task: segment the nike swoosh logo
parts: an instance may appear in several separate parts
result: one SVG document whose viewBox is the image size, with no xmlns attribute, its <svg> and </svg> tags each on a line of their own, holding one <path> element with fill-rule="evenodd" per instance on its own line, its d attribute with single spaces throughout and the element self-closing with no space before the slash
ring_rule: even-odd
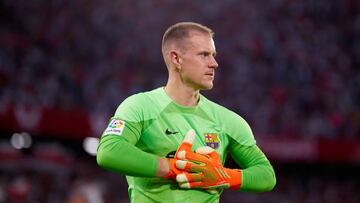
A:
<svg viewBox="0 0 360 203">
<path fill-rule="evenodd" d="M 165 134 L 168 135 L 173 135 L 178 133 L 180 132 L 174 131 L 176 132 L 171 132 L 168 128 L 165 130 Z"/>
</svg>

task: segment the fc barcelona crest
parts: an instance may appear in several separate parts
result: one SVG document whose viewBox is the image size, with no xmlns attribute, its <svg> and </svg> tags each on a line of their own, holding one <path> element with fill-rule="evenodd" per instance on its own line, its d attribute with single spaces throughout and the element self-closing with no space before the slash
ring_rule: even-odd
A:
<svg viewBox="0 0 360 203">
<path fill-rule="evenodd" d="M 206 145 L 214 149 L 217 149 L 219 145 L 219 141 L 218 137 L 216 133 L 206 133 L 204 134 L 205 138 L 205 141 Z"/>
</svg>

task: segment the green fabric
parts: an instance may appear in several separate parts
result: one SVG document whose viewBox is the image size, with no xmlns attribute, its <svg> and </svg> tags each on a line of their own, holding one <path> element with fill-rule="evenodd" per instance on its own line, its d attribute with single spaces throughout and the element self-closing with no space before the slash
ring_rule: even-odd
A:
<svg viewBox="0 0 360 203">
<path fill-rule="evenodd" d="M 148 177 L 154 177 L 157 167 L 157 156 L 142 151 L 126 141 L 123 137 L 117 136 L 104 136 L 101 140 L 98 149 L 97 162 L 103 167 L 107 169 L 121 174 L 125 174 L 133 176 Z M 128 154 L 132 156 L 123 155 Z"/>
<path fill-rule="evenodd" d="M 230 148 L 231 148 L 231 154 L 236 163 L 243 168 L 242 173 L 242 183 L 241 190 L 243 191 L 258 192 L 262 192 L 271 190 L 275 186 L 276 182 L 275 172 L 274 172 L 273 168 L 268 160 L 261 150 L 255 145 L 253 146 L 244 146 L 239 144 L 234 141 Z"/>
<path fill-rule="evenodd" d="M 156 169 L 153 163 L 156 159 L 155 155 L 165 157 L 172 152 L 175 152 L 188 130 L 194 129 L 197 135 L 193 145 L 193 151 L 199 147 L 209 145 L 216 149 L 220 156 L 223 163 L 225 162 L 226 156 L 235 140 L 240 145 L 246 147 L 255 146 L 256 143 L 250 128 L 244 119 L 233 112 L 221 106 L 210 101 L 201 94 L 198 106 L 192 107 L 187 107 L 176 104 L 167 96 L 163 88 L 159 88 L 152 91 L 141 93 L 131 96 L 120 104 L 101 140 L 98 151 L 98 157 L 103 158 L 102 161 L 108 165 L 105 167 L 118 172 L 127 176 L 127 180 L 129 185 L 129 194 L 131 202 L 146 202 L 150 201 L 169 202 L 218 202 L 221 191 L 217 193 L 211 194 L 202 190 L 183 190 L 177 187 L 176 182 L 154 177 L 135 177 L 134 173 L 143 176 L 151 176 Z M 111 122 L 121 120 L 124 124 L 124 128 L 113 134 L 111 134 Z M 126 164 L 122 161 L 118 161 L 115 159 L 126 160 Z M 120 137 L 124 139 L 117 139 Z"/>
</svg>

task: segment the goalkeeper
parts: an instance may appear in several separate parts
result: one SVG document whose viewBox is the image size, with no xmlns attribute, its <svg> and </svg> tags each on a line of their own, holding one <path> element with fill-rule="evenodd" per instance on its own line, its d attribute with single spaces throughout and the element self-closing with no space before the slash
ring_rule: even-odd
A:
<svg viewBox="0 0 360 203">
<path fill-rule="evenodd" d="M 129 186 L 128 193 L 131 202 L 219 202 L 221 191 L 225 188 L 241 191 L 263 192 L 272 190 L 276 181 L 274 171 L 269 161 L 257 146 L 250 127 L 244 119 L 235 113 L 207 99 L 198 91 L 212 89 L 216 70 L 218 65 L 215 59 L 216 53 L 212 30 L 200 24 L 188 22 L 184 22 L 173 25 L 167 29 L 163 37 L 162 46 L 162 52 L 169 75 L 166 87 L 160 87 L 151 91 L 137 94 L 129 97 L 120 104 L 102 135 L 98 149 L 97 161 L 100 166 L 109 170 L 125 175 Z M 238 169 L 223 168 L 227 154 L 230 154 L 239 166 Z"/>
</svg>

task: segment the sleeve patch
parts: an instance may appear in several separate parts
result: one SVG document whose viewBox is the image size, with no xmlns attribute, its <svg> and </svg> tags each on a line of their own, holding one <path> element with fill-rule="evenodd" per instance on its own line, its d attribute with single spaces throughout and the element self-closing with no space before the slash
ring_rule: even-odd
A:
<svg viewBox="0 0 360 203">
<path fill-rule="evenodd" d="M 105 130 L 103 134 L 104 135 L 111 135 L 109 134 L 116 135 L 121 135 L 124 129 L 126 122 L 122 120 L 116 118 L 112 118 L 109 124 Z"/>
</svg>

